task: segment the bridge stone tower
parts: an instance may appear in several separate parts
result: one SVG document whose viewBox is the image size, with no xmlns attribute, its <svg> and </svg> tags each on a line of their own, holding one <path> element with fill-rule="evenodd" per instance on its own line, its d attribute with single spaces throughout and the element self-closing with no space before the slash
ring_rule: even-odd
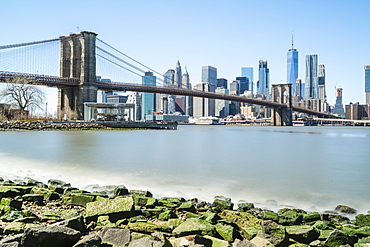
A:
<svg viewBox="0 0 370 247">
<path fill-rule="evenodd" d="M 288 105 L 286 106 L 288 107 L 273 108 L 272 111 L 271 121 L 274 126 L 291 126 L 293 125 L 292 116 L 292 93 L 291 95 L 292 87 L 291 89 L 292 85 L 291 83 L 288 83 L 284 84 L 272 84 L 272 100 L 275 102 Z"/>
<path fill-rule="evenodd" d="M 80 84 L 76 87 L 65 88 L 65 87 L 58 89 L 58 119 L 83 119 L 84 106 L 83 102 L 97 102 L 96 69 L 96 33 L 84 31 L 78 34 L 72 34 L 68 36 L 64 36 L 60 37 L 61 42 L 60 73 L 60 77 L 80 78 Z"/>
</svg>

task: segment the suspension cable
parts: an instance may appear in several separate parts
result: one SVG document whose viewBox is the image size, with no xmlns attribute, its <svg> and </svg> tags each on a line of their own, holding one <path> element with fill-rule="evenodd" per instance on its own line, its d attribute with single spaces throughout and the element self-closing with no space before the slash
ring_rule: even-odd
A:
<svg viewBox="0 0 370 247">
<path fill-rule="evenodd" d="M 15 48 L 20 47 L 33 45 L 40 44 L 44 43 L 57 41 L 61 39 L 58 38 L 54 39 L 41 41 L 29 42 L 27 43 L 13 44 L 2 46 L 0 46 L 0 50 L 4 49 Z"/>
</svg>

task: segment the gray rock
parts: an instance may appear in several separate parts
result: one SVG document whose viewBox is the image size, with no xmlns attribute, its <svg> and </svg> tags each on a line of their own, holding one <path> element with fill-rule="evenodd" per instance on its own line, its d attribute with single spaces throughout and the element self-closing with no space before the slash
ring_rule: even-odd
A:
<svg viewBox="0 0 370 247">
<path fill-rule="evenodd" d="M 317 240 L 320 235 L 321 234 L 312 227 L 313 226 L 305 225 L 301 225 L 297 226 L 290 226 L 286 227 L 286 230 L 289 235 L 289 237 L 300 243 L 308 244 L 314 241 L 315 240 Z"/>
<path fill-rule="evenodd" d="M 101 239 L 97 234 L 93 233 L 89 235 L 84 237 L 74 245 L 72 246 L 75 247 L 93 247 L 100 246 L 101 242 Z"/>
<path fill-rule="evenodd" d="M 237 239 L 236 239 L 232 246 L 233 247 L 257 247 L 257 246 L 246 239 L 241 240 Z"/>
<path fill-rule="evenodd" d="M 348 206 L 342 205 L 338 205 L 335 209 L 336 213 L 337 212 L 349 214 L 356 214 L 357 212 L 357 210 Z"/>
<path fill-rule="evenodd" d="M 256 235 L 258 236 L 256 237 L 260 237 L 267 240 L 271 243 L 276 246 L 285 246 L 287 241 L 288 241 L 288 235 L 284 227 L 271 220 L 267 220 L 262 222 L 262 231 Z M 253 239 L 250 241 L 253 242 Z"/>
<path fill-rule="evenodd" d="M 21 237 L 22 239 L 23 234 L 18 234 L 13 236 L 12 236 L 1 239 L 0 244 L 1 247 L 2 245 L 3 244 L 15 242 L 21 242 Z"/>
<path fill-rule="evenodd" d="M 27 228 L 24 233 L 22 237 L 21 244 L 25 247 L 51 247 L 49 246 L 57 247 L 61 247 L 72 246 L 80 240 L 81 234 L 80 232 L 70 228 L 63 226 L 41 226 L 39 227 L 35 227 Z"/>
<path fill-rule="evenodd" d="M 149 237 L 144 237 L 139 239 L 138 239 L 131 242 L 130 243 L 128 246 L 129 247 L 166 247 L 169 245 L 165 242 L 154 240 Z"/>
<path fill-rule="evenodd" d="M 325 246 L 332 247 L 336 247 L 338 246 L 347 244 L 348 240 L 348 238 L 344 233 L 339 230 L 336 229 L 332 232 L 331 232 L 329 236 L 325 242 Z"/>
<path fill-rule="evenodd" d="M 55 179 L 49 179 L 48 182 L 49 185 L 64 187 L 69 187 L 72 185 L 69 183 L 67 183 L 61 180 Z"/>
<path fill-rule="evenodd" d="M 104 227 L 98 234 L 104 244 L 110 244 L 114 246 L 115 247 L 119 247 L 123 246 L 129 242 L 130 240 L 130 230 L 128 229 L 114 228 L 108 227 Z"/>
<path fill-rule="evenodd" d="M 62 221 L 52 224 L 52 226 L 56 225 L 57 226 L 65 226 L 81 232 L 86 230 L 86 228 L 83 217 L 81 216 L 76 217 L 72 218 Z"/>
</svg>

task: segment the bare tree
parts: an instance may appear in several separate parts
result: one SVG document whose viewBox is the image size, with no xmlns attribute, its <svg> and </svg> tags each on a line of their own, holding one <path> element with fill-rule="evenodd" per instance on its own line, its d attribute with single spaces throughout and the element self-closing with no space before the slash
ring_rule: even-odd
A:
<svg viewBox="0 0 370 247">
<path fill-rule="evenodd" d="M 37 108 L 42 109 L 42 105 L 45 98 L 45 94 L 42 90 L 35 86 L 27 83 L 29 82 L 25 79 L 13 79 L 8 81 L 7 79 L 5 88 L 0 91 L 0 98 L 5 99 L 6 103 L 13 104 L 20 110 L 22 117 L 26 110 L 33 110 Z"/>
</svg>

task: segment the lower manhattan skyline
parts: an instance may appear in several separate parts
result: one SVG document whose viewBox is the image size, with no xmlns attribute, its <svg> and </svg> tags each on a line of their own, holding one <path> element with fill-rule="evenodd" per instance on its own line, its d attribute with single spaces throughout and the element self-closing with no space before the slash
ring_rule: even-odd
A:
<svg viewBox="0 0 370 247">
<path fill-rule="evenodd" d="M 84 1 L 75 2 L 67 1 L 54 3 L 52 7 L 45 1 L 30 2 L 26 1 L 2 1 L 3 9 L 18 9 L 15 14 L 7 10 L 0 18 L 5 24 L 2 29 L 1 45 L 20 43 L 54 38 L 71 33 L 76 33 L 82 30 L 96 32 L 98 37 L 116 48 L 157 71 L 164 73 L 178 60 L 189 73 L 191 82 L 193 86 L 201 82 L 201 68 L 208 65 L 217 68 L 217 77 L 227 79 L 229 83 L 241 75 L 241 67 L 254 67 L 254 82 L 258 81 L 258 64 L 261 59 L 267 61 L 270 72 L 270 84 L 286 82 L 287 74 L 286 54 L 291 47 L 291 35 L 294 31 L 294 47 L 298 52 L 298 78 L 305 82 L 305 56 L 311 54 L 318 54 L 320 64 L 324 64 L 326 69 L 326 95 L 330 105 L 335 105 L 335 87 L 343 88 L 343 104 L 359 102 L 364 104 L 364 66 L 370 64 L 370 35 L 366 30 L 368 21 L 367 10 L 370 6 L 370 1 L 324 1 L 297 2 L 293 1 L 188 1 L 183 3 L 164 1 L 144 1 L 139 3 L 130 1 Z M 56 89 L 47 89 L 47 100 L 51 108 L 56 100 Z"/>
</svg>

